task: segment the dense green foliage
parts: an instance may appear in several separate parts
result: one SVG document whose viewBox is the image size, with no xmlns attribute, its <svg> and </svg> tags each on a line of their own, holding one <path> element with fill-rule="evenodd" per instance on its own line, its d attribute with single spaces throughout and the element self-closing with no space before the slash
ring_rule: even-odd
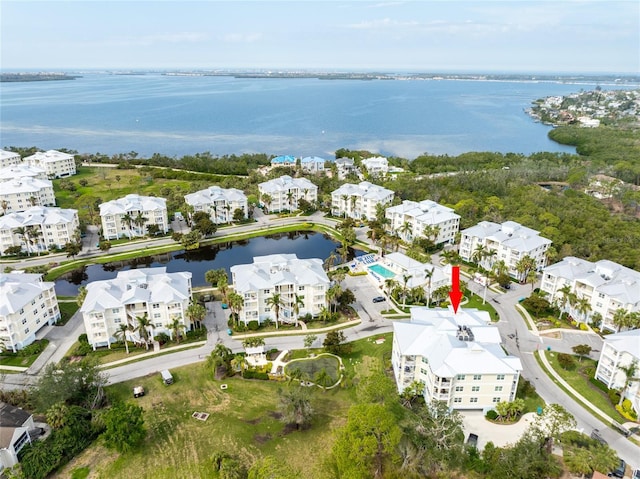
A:
<svg viewBox="0 0 640 479">
<path fill-rule="evenodd" d="M 138 406 L 126 403 L 117 403 L 105 412 L 104 417 L 105 430 L 103 436 L 106 446 L 119 452 L 124 453 L 134 450 L 144 439 L 146 433 L 144 428 L 143 409 Z"/>
</svg>

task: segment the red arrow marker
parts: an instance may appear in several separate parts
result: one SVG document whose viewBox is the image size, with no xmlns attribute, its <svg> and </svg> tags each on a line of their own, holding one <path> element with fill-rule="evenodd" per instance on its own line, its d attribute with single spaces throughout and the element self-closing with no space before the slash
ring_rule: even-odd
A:
<svg viewBox="0 0 640 479">
<path fill-rule="evenodd" d="M 454 313 L 457 313 L 458 308 L 460 304 L 463 294 L 460 289 L 459 278 L 460 273 L 459 266 L 452 266 L 452 289 L 449 293 L 450 300 L 454 310 Z"/>
</svg>

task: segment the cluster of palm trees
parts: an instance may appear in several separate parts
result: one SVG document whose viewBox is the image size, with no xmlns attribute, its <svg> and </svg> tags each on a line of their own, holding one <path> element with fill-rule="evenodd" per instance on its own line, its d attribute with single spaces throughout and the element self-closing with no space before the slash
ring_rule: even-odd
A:
<svg viewBox="0 0 640 479">
<path fill-rule="evenodd" d="M 140 211 L 134 217 L 130 213 L 126 213 L 121 220 L 127 226 L 129 239 L 132 239 L 133 226 L 135 225 L 137 228 L 137 232 L 136 236 L 143 236 L 142 227 L 147 223 L 147 219 Z"/>
<path fill-rule="evenodd" d="M 15 228 L 14 233 L 19 236 L 22 242 L 25 244 L 28 256 L 32 251 L 32 247 L 36 246 L 35 247 L 35 252 L 38 252 L 39 250 L 40 239 L 44 236 L 41 228 L 36 225 L 27 225 L 29 226 Z"/>
</svg>

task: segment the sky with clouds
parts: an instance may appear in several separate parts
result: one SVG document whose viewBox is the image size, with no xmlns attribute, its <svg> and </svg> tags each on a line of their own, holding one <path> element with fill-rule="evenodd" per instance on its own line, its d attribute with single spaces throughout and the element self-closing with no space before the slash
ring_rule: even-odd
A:
<svg viewBox="0 0 640 479">
<path fill-rule="evenodd" d="M 569 0 L 527 1 L 381 1 L 222 1 L 59 1 L 1 0 L 0 5 L 0 67 L 4 70 L 39 69 L 201 69 L 231 68 L 413 71 L 434 72 L 519 72 L 640 73 L 640 1 L 587 1 Z"/>
</svg>

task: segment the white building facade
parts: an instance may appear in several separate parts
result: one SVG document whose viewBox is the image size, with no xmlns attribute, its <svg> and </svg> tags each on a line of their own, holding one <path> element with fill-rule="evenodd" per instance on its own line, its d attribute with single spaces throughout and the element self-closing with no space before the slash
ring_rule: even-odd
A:
<svg viewBox="0 0 640 479">
<path fill-rule="evenodd" d="M 243 218 L 247 218 L 248 212 L 248 203 L 246 195 L 240 190 L 233 188 L 225 189 L 218 186 L 212 186 L 208 188 L 191 194 L 185 195 L 185 202 L 192 207 L 194 212 L 204 212 L 208 214 L 212 222 L 218 224 L 232 223 L 236 209 L 240 209 L 243 213 Z"/>
<path fill-rule="evenodd" d="M 0 255 L 4 255 L 7 248 L 21 246 L 23 251 L 30 253 L 38 253 L 54 248 L 63 248 L 66 244 L 79 237 L 79 221 L 77 209 L 63 209 L 55 207 L 41 207 L 37 206 L 29 208 L 23 212 L 11 213 L 0 217 Z"/>
<path fill-rule="evenodd" d="M 53 282 L 43 282 L 41 274 L 29 274 L 18 272 L 13 272 L 8 274 L 0 273 L 0 350 L 16 351 L 25 347 L 35 341 L 37 332 L 44 326 L 53 324 L 61 318 Z"/>
<path fill-rule="evenodd" d="M 327 305 L 326 293 L 330 282 L 323 268 L 323 261 L 316 258 L 299 260 L 295 254 L 276 254 L 265 256 L 255 257 L 253 264 L 235 265 L 230 268 L 233 286 L 237 292 L 244 297 L 244 305 L 240 313 L 239 320 L 245 323 L 252 321 L 263 322 L 268 319 L 276 321 L 274 309 L 268 300 L 279 293 L 282 304 L 280 308 L 278 321 L 293 323 L 301 316 L 308 314 L 316 317 Z"/>
<path fill-rule="evenodd" d="M 361 164 L 366 170 L 369 175 L 375 177 L 385 177 L 389 170 L 388 159 L 384 157 L 374 157 L 370 158 L 361 160 Z"/>
<path fill-rule="evenodd" d="M 464 261 L 474 261 L 474 253 L 480 249 L 484 252 L 480 264 L 486 269 L 490 269 L 498 261 L 504 261 L 508 269 L 508 274 L 515 278 L 520 279 L 516 266 L 519 261 L 526 256 L 530 256 L 535 262 L 535 269 L 539 271 L 546 265 L 546 253 L 552 242 L 548 239 L 540 236 L 538 231 L 523 226 L 513 221 L 507 221 L 501 224 L 487 221 L 482 221 L 476 225 L 461 232 L 461 239 L 459 253 Z"/>
<path fill-rule="evenodd" d="M 37 152 L 33 155 L 24 158 L 23 162 L 31 166 L 38 167 L 44 170 L 50 179 L 59 178 L 72 176 L 76 174 L 76 165 L 74 156 L 69 154 L 60 152 L 55 150 L 49 150 L 45 152 Z"/>
<path fill-rule="evenodd" d="M 22 161 L 21 156 L 17 153 L 10 151 L 0 149 L 0 168 L 5 168 L 11 166 L 20 164 Z"/>
<path fill-rule="evenodd" d="M 314 156 L 308 156 L 310 157 L 305 157 L 300 160 L 300 164 L 303 171 L 311 173 L 316 173 L 325 170 L 325 164 L 326 160 L 320 157 Z"/>
<path fill-rule="evenodd" d="M 55 197 L 52 181 L 33 178 L 25 177 L 0 183 L 0 211 L 4 214 L 23 211 L 33 206 L 55 206 Z"/>
<path fill-rule="evenodd" d="M 627 376 L 623 369 L 635 362 L 640 366 L 640 329 L 604 336 L 604 342 L 596 370 L 595 377 L 602 382 L 610 389 L 624 390 L 627 380 Z M 634 376 L 635 380 L 630 382 L 628 387 L 625 391 L 625 397 L 631 401 L 635 411 L 640 413 L 640 369 L 637 368 Z"/>
<path fill-rule="evenodd" d="M 281 177 L 261 183 L 258 186 L 260 197 L 260 203 L 266 207 L 268 211 L 272 213 L 284 211 L 293 211 L 299 209 L 298 204 L 299 200 L 303 199 L 311 203 L 317 201 L 318 187 L 309 180 L 305 178 L 293 178 L 287 174 Z M 267 199 L 265 195 L 268 195 L 269 201 L 264 201 Z"/>
<path fill-rule="evenodd" d="M 149 225 L 157 225 L 159 232 L 166 234 L 169 229 L 168 215 L 165 198 L 142 196 L 135 194 L 130 194 L 122 198 L 103 203 L 99 206 L 102 226 L 102 236 L 108 240 L 124 237 L 130 238 L 144 236 Z"/>
<path fill-rule="evenodd" d="M 131 328 L 126 334 L 128 340 L 141 343 L 143 336 L 138 328 L 138 317 L 146 317 L 152 324 L 146 329 L 150 338 L 160 333 L 173 334 L 171 324 L 177 319 L 186 331 L 191 330 L 194 326 L 186 314 L 192 295 L 191 272 L 166 273 L 166 267 L 135 269 L 118 272 L 116 279 L 92 282 L 87 285 L 87 293 L 80 310 L 83 316 L 84 324 L 89 343 L 95 348 L 105 346 L 122 339 L 117 333 L 122 325 L 127 325 Z"/>
<path fill-rule="evenodd" d="M 358 220 L 371 220 L 375 219 L 377 205 L 388 206 L 393 200 L 394 192 L 383 187 L 364 181 L 358 184 L 345 183 L 331 194 L 332 200 L 332 214 L 335 216 L 343 216 L 352 218 Z"/>
<path fill-rule="evenodd" d="M 490 325 L 489 312 L 472 309 L 460 309 L 456 315 L 452 309 L 430 309 L 421 307 L 411 309 L 411 321 L 393 322 L 394 334 L 392 356 L 392 364 L 398 391 L 401 392 L 414 381 L 424 384 L 424 396 L 427 403 L 441 401 L 454 409 L 477 409 L 488 410 L 494 408 L 498 402 L 515 400 L 518 383 L 522 369 L 520 359 L 506 354 L 500 344 L 500 335 L 496 325 Z"/>
<path fill-rule="evenodd" d="M 559 262 L 544 268 L 542 276 L 541 291 L 547 293 L 549 301 L 559 306 L 569 313 L 575 320 L 589 323 L 595 313 L 599 313 L 602 318 L 601 328 L 611 331 L 619 330 L 613 323 L 614 314 L 621 309 L 629 313 L 640 313 L 640 272 L 630 269 L 608 260 L 593 262 L 574 257 L 566 257 Z M 586 300 L 589 307 L 580 311 L 577 301 L 571 304 L 563 291 L 567 291 L 566 286 L 570 292 L 578 300 Z"/>
<path fill-rule="evenodd" d="M 455 240 L 456 235 L 459 231 L 460 216 L 454 213 L 453 209 L 439 204 L 431 200 L 424 200 L 420 202 L 405 200 L 402 204 L 386 208 L 386 217 L 389 221 L 388 227 L 390 231 L 397 232 L 403 240 L 410 242 L 417 238 L 427 237 L 437 244 L 452 244 Z"/>
</svg>

